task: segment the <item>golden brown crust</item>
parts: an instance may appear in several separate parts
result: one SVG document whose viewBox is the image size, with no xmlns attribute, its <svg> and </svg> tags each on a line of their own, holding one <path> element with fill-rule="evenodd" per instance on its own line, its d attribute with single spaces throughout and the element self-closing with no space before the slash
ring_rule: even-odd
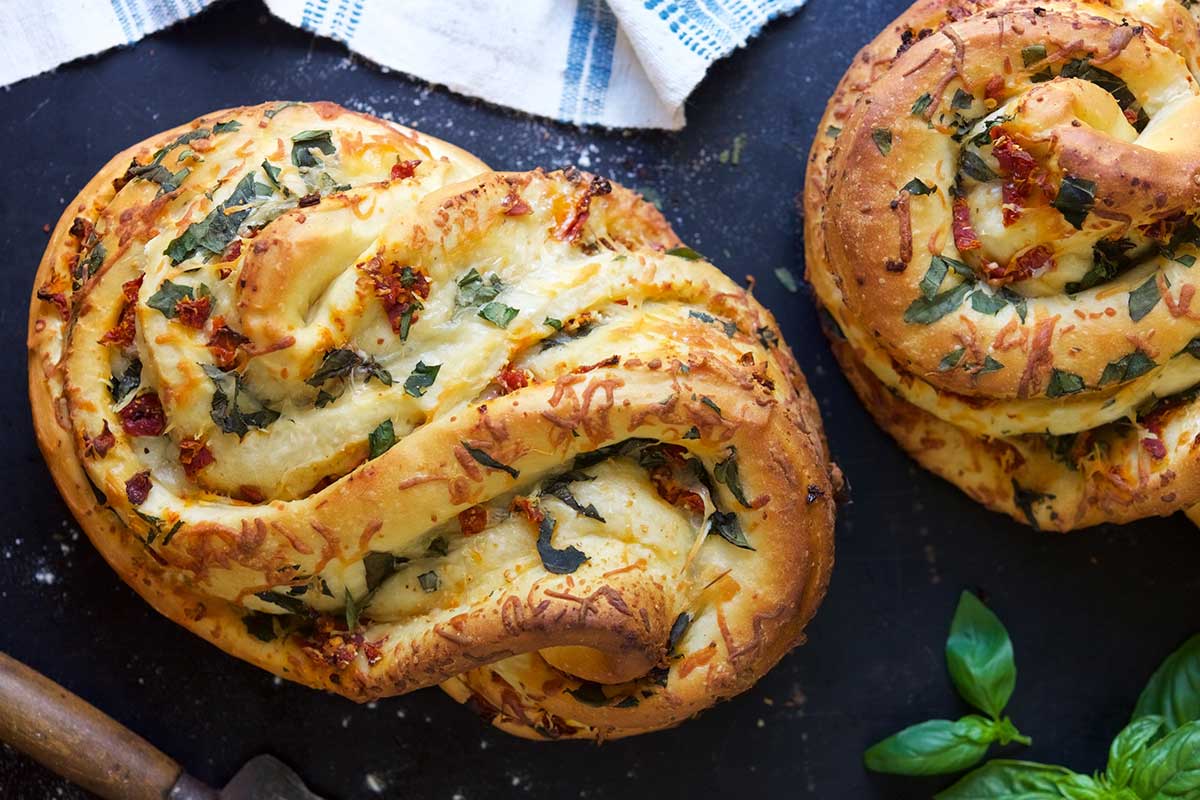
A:
<svg viewBox="0 0 1200 800">
<path fill-rule="evenodd" d="M 40 266 L 30 316 L 30 392 L 37 438 L 61 492 L 85 531 L 116 571 L 160 612 L 233 654 L 289 679 L 364 700 L 439 683 L 509 732 L 532 737 L 611 738 L 666 727 L 748 687 L 796 643 L 823 596 L 832 564 L 833 480 L 814 401 L 769 312 L 709 264 L 665 252 L 680 243 L 660 214 L 637 195 L 586 173 L 493 173 L 472 156 L 428 137 L 326 103 L 228 109 L 155 137 L 113 159 L 64 212 Z M 130 391 L 115 385 L 136 358 L 140 383 Z"/>
<path fill-rule="evenodd" d="M 1174 512 L 1200 501 L 1200 403 L 1191 391 L 1200 381 L 1200 314 L 1193 307 L 1200 207 L 1200 150 L 1192 133 L 1200 119 L 1200 40 L 1195 17 L 1173 0 L 1146 2 L 931 0 L 915 4 L 858 55 L 832 97 L 810 154 L 805 194 L 807 276 L 836 325 L 837 355 L 873 414 L 919 461 L 987 505 L 1038 526 L 1063 530 Z"/>
</svg>

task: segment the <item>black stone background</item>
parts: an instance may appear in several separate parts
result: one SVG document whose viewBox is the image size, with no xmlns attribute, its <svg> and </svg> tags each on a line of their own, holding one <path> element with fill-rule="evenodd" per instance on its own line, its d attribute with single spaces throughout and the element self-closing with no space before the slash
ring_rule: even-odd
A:
<svg viewBox="0 0 1200 800">
<path fill-rule="evenodd" d="M 1182 516 L 1066 536 L 1037 533 L 978 507 L 955 489 L 920 470 L 873 424 L 843 380 L 821 337 L 807 293 L 789 294 L 773 274 L 778 266 L 802 275 L 801 224 L 793 201 L 802 184 L 806 152 L 827 97 L 856 50 L 903 9 L 904 0 L 814 0 L 801 13 L 770 25 L 752 46 L 717 64 L 688 104 L 688 127 L 678 134 L 581 130 L 504 111 L 365 64 L 336 43 L 310 36 L 268 16 L 254 0 L 235 0 L 139 43 L 0 90 L 0 262 L 8 275 L 0 288 L 0 374 L 3 402 L 0 430 L 0 646 L 116 717 L 210 782 L 222 785 L 247 758 L 264 751 L 280 756 L 330 799 L 377 798 L 365 776 L 373 774 L 389 798 L 552 798 L 729 797 L 927 798 L 946 781 L 885 778 L 863 771 L 863 748 L 908 723 L 965 713 L 946 676 L 941 648 L 959 591 L 981 591 L 1012 631 L 1020 674 L 1010 713 L 1036 745 L 1009 753 L 1090 771 L 1102 767 L 1111 736 L 1123 725 L 1147 676 L 1166 654 L 1200 627 L 1200 535 Z M 85 540 L 58 497 L 33 440 L 25 391 L 24 331 L 32 277 L 47 238 L 43 228 L 112 154 L 144 137 L 217 108 L 276 99 L 325 99 L 400 121 L 470 149 L 498 169 L 580 164 L 658 197 L 683 238 L 733 275 L 757 277 L 757 295 L 776 313 L 820 401 L 835 456 L 854 484 L 854 501 L 839 517 L 837 567 L 830 593 L 803 646 L 748 692 L 675 730 L 602 745 L 528 743 L 497 732 L 435 689 L 364 706 L 273 679 L 162 619 L 120 582 Z M 0 796 L 21 800 L 86 796 L 5 747 L 0 749 Z M 738 165 L 719 161 L 740 134 L 746 138 Z"/>
</svg>

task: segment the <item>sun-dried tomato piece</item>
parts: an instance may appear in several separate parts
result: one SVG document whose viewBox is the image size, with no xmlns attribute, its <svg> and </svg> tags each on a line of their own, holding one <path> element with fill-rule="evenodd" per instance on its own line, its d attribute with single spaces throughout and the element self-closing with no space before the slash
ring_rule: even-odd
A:
<svg viewBox="0 0 1200 800">
<path fill-rule="evenodd" d="M 504 394 L 510 393 L 529 385 L 529 371 L 516 369 L 510 365 L 503 368 L 497 377 L 497 382 L 500 386 Z"/>
<path fill-rule="evenodd" d="M 110 429 L 107 420 L 104 420 L 101 432 L 93 437 L 84 432 L 84 455 L 89 458 L 104 457 L 115 444 L 115 436 Z"/>
<path fill-rule="evenodd" d="M 203 328 L 211 312 L 212 300 L 210 296 L 204 296 L 191 299 L 185 297 L 177 301 L 175 307 L 177 318 L 182 324 L 199 330 Z"/>
<path fill-rule="evenodd" d="M 227 326 L 222 317 L 216 317 L 214 321 L 214 329 L 206 345 L 214 359 L 214 363 L 220 368 L 226 370 L 230 369 L 236 365 L 239 348 L 249 342 L 248 338 Z"/>
<path fill-rule="evenodd" d="M 52 282 L 49 282 L 36 291 L 36 297 L 43 301 L 52 303 L 58 310 L 61 316 L 65 320 L 69 320 L 70 316 L 70 310 L 65 291 L 55 291 L 59 287 L 54 286 Z"/>
<path fill-rule="evenodd" d="M 665 465 L 654 466 L 649 471 L 649 477 L 659 495 L 669 503 L 683 508 L 696 515 L 704 515 L 705 505 L 702 497 L 676 479 L 674 470 Z"/>
<path fill-rule="evenodd" d="M 257 504 L 266 501 L 266 496 L 259 488 L 252 485 L 244 484 L 239 486 L 237 494 L 238 498 L 248 502 Z"/>
<path fill-rule="evenodd" d="M 970 209 L 965 198 L 959 196 L 954 198 L 952 209 L 953 222 L 952 227 L 955 244 L 960 253 L 981 248 L 982 244 L 972 225 L 970 217 Z"/>
<path fill-rule="evenodd" d="M 399 161 L 392 166 L 390 173 L 390 180 L 401 180 L 411 178 L 415 173 L 416 167 L 423 163 L 419 160 L 408 160 L 406 161 Z"/>
<path fill-rule="evenodd" d="M 505 216 L 522 216 L 532 213 L 532 209 L 515 190 L 509 192 L 501 202 L 501 206 L 504 210 Z"/>
<path fill-rule="evenodd" d="M 125 482 L 125 489 L 128 500 L 134 505 L 140 505 L 145 502 L 151 489 L 150 473 L 147 469 L 134 475 Z"/>
<path fill-rule="evenodd" d="M 540 509 L 539 505 L 530 498 L 525 496 L 516 496 L 511 503 L 510 508 L 514 513 L 518 513 L 523 515 L 536 527 L 540 525 L 544 518 L 544 512 Z"/>
<path fill-rule="evenodd" d="M 102 344 L 112 344 L 122 347 L 131 345 L 134 341 L 136 330 L 136 301 L 145 275 L 141 275 L 136 278 L 122 284 L 122 291 L 125 302 L 116 325 L 104 334 L 99 341 Z"/>
<path fill-rule="evenodd" d="M 372 286 L 374 294 L 381 300 L 393 331 L 406 339 L 409 327 L 417 320 L 417 312 L 424 307 L 421 301 L 428 298 L 431 290 L 431 281 L 425 274 L 415 267 L 403 265 L 395 261 L 386 263 L 378 255 L 361 266 L 362 272 Z"/>
<path fill-rule="evenodd" d="M 1054 262 L 1054 249 L 1048 245 L 1039 245 L 1020 254 L 1003 267 L 992 262 L 985 267 L 988 278 L 994 282 L 1015 282 L 1027 279 L 1038 273 L 1052 267 Z"/>
<path fill-rule="evenodd" d="M 459 513 L 458 518 L 461 531 L 464 536 L 471 536 L 479 534 L 486 528 L 488 520 L 488 512 L 483 506 L 477 505 L 466 509 Z"/>
<path fill-rule="evenodd" d="M 215 458 L 204 442 L 197 438 L 189 437 L 180 441 L 179 445 L 180 451 L 179 460 L 187 476 L 191 479 L 201 470 L 215 462 Z"/>
<path fill-rule="evenodd" d="M 148 392 L 137 396 L 118 412 L 124 432 L 131 436 L 157 436 L 162 434 L 166 427 L 166 417 L 158 395 L 152 392 Z"/>
</svg>

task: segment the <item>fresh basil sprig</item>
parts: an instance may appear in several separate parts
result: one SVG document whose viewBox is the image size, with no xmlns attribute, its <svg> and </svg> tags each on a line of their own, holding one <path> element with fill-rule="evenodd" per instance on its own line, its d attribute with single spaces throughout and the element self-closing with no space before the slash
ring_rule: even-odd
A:
<svg viewBox="0 0 1200 800">
<path fill-rule="evenodd" d="M 953 619 L 946 647 L 946 658 L 951 677 L 961 696 L 972 705 L 987 713 L 991 719 L 973 713 L 956 721 L 936 719 L 911 726 L 869 748 L 864 755 L 865 766 L 873 771 L 907 775 L 940 775 L 963 771 L 982 760 L 991 744 L 1030 743 L 1002 713 L 1014 689 L 1016 672 L 1011 639 L 1000 620 L 971 593 L 963 592 Z"/>
<path fill-rule="evenodd" d="M 1105 771 L 1088 776 L 1057 766 L 1018 761 L 995 760 L 972 772 L 936 796 L 936 800 L 1163 800 L 1200 800 L 1200 635 L 1196 635 L 1165 660 L 1151 678 L 1136 705 L 1132 720 L 1112 741 Z"/>
</svg>

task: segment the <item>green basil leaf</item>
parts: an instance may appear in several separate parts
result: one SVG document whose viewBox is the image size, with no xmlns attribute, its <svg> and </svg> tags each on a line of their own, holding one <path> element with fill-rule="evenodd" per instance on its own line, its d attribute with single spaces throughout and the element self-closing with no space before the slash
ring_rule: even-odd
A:
<svg viewBox="0 0 1200 800">
<path fill-rule="evenodd" d="M 358 626 L 360 616 L 363 609 L 369 602 L 369 596 L 364 598 L 361 604 L 356 601 L 350 592 L 349 588 L 345 588 L 344 593 L 345 619 L 348 631 L 353 633 Z"/>
<path fill-rule="evenodd" d="M 976 181 L 984 183 L 995 179 L 999 177 L 984 160 L 975 152 L 968 150 L 963 150 L 960 157 L 959 168 L 961 172 Z"/>
<path fill-rule="evenodd" d="M 1151 715 L 1160 715 L 1165 719 L 1168 730 L 1173 730 L 1187 723 L 1200 720 L 1200 633 L 1184 643 L 1179 649 L 1166 658 L 1152 676 L 1136 703 L 1133 719 Z"/>
<path fill-rule="evenodd" d="M 871 137 L 881 155 L 886 156 L 890 153 L 893 145 L 893 136 L 891 130 L 886 128 L 875 128 L 872 132 Z"/>
<path fill-rule="evenodd" d="M 173 265 L 192 257 L 202 248 L 211 254 L 221 254 L 236 236 L 239 228 L 254 209 L 247 207 L 257 197 L 266 197 L 272 194 L 271 188 L 254 180 L 254 172 L 249 172 L 239 181 L 231 195 L 200 221 L 190 224 L 184 233 L 169 243 L 164 253 L 169 256 Z M 234 207 L 240 210 L 225 213 Z"/>
<path fill-rule="evenodd" d="M 932 95 L 928 93 L 924 93 L 914 102 L 911 108 L 911 113 L 916 116 L 920 116 L 924 114 L 932 103 Z"/>
<path fill-rule="evenodd" d="M 227 373 L 212 365 L 201 365 L 204 371 L 214 383 L 214 392 L 211 402 L 210 417 L 224 433 L 234 433 L 241 439 L 248 433 L 250 428 L 265 429 L 280 417 L 280 413 L 264 405 L 245 390 L 242 376 L 235 373 Z M 252 405 L 258 406 L 253 410 L 245 410 L 240 402 L 243 397 L 248 398 Z M 232 397 L 229 391 L 229 382 L 232 378 Z"/>
<path fill-rule="evenodd" d="M 977 290 L 970 297 L 972 308 L 976 311 L 985 314 L 994 316 L 1007 305 L 1007 301 L 999 295 L 994 295 L 982 290 Z"/>
<path fill-rule="evenodd" d="M 307 130 L 296 134 L 290 138 L 293 144 L 291 156 L 292 163 L 297 167 L 315 167 L 320 164 L 311 153 L 311 149 L 318 149 L 323 155 L 330 155 L 336 151 L 331 139 L 333 131 L 327 130 Z"/>
<path fill-rule="evenodd" d="M 1128 312 L 1131 319 L 1136 322 L 1141 320 L 1159 303 L 1161 296 L 1156 276 L 1152 275 L 1141 285 L 1129 293 L 1128 304 Z"/>
<path fill-rule="evenodd" d="M 1043 44 L 1035 44 L 1023 48 L 1021 52 L 1023 67 L 1029 67 L 1047 58 L 1047 47 Z"/>
<path fill-rule="evenodd" d="M 1056 398 L 1083 391 L 1086 387 L 1083 378 L 1077 374 L 1054 368 L 1046 389 L 1046 396 L 1050 398 Z"/>
<path fill-rule="evenodd" d="M 974 273 L 970 266 L 961 261 L 941 255 L 931 257 L 930 266 L 919 284 L 922 295 L 927 299 L 933 299 L 947 274 L 952 270 L 961 276 L 968 282 L 972 282 L 976 279 Z"/>
<path fill-rule="evenodd" d="M 944 372 L 949 371 L 959 364 L 965 352 L 965 348 L 959 347 L 946 354 L 940 362 L 938 366 L 938 372 Z"/>
<path fill-rule="evenodd" d="M 588 558 L 584 553 L 573 545 L 563 549 L 555 549 L 552 544 L 552 538 L 556 525 L 556 521 L 550 513 L 543 510 L 543 516 L 539 526 L 539 533 L 536 546 L 543 565 L 546 570 L 555 574 L 570 574 L 576 571 Z"/>
<path fill-rule="evenodd" d="M 1145 374 L 1157 366 L 1155 362 L 1147 355 L 1142 350 L 1138 349 L 1108 364 L 1101 375 L 1098 385 L 1103 386 L 1113 382 L 1120 383 L 1132 380 Z"/>
<path fill-rule="evenodd" d="M 832 138 L 837 138 L 840 134 L 842 129 L 837 126 L 829 125 L 826 130 L 826 135 Z"/>
<path fill-rule="evenodd" d="M 935 800 L 1062 800 L 1057 788 L 1059 784 L 1075 774 L 1062 767 L 1029 762 L 1006 760 L 994 760 L 967 775 L 947 789 L 935 795 Z"/>
<path fill-rule="evenodd" d="M 519 310 L 511 307 L 499 302 L 494 301 L 486 304 L 479 310 L 478 315 L 500 328 L 506 328 L 519 313 Z"/>
<path fill-rule="evenodd" d="M 590 502 L 587 506 L 582 505 L 573 494 L 570 488 L 571 483 L 595 480 L 594 476 L 575 470 L 557 476 L 546 482 L 541 490 L 541 494 L 547 494 L 555 497 L 577 513 L 581 515 L 600 522 L 606 522 L 604 518 Z"/>
<path fill-rule="evenodd" d="M 437 591 L 440 587 L 440 579 L 436 571 L 432 570 L 418 575 L 418 582 L 422 589 L 426 593 L 432 593 Z"/>
<path fill-rule="evenodd" d="M 378 425 L 368 436 L 369 452 L 369 459 L 375 459 L 397 444 L 392 421 L 388 419 Z"/>
<path fill-rule="evenodd" d="M 218 134 L 228 132 L 233 132 L 238 130 L 242 127 L 240 121 L 235 119 L 217 123 L 212 129 L 214 134 Z"/>
<path fill-rule="evenodd" d="M 456 297 L 456 306 L 464 308 L 480 306 L 493 300 L 506 288 L 499 276 L 494 273 L 489 273 L 486 278 L 478 273 L 473 267 L 464 277 L 457 282 L 458 290 Z"/>
<path fill-rule="evenodd" d="M 278 188 L 282 188 L 279 182 L 279 176 L 281 172 L 281 168 L 273 166 L 269 160 L 264 159 L 261 165 L 272 185 Z"/>
<path fill-rule="evenodd" d="M 1133 777 L 1135 765 L 1149 744 L 1156 736 L 1165 724 L 1163 717 L 1156 715 L 1147 715 L 1139 718 L 1131 722 L 1119 733 L 1110 746 L 1106 775 L 1108 782 L 1115 787 L 1122 788 L 1128 786 Z"/>
<path fill-rule="evenodd" d="M 182 299 L 193 300 L 193 290 L 190 286 L 174 283 L 169 280 L 164 280 L 160 287 L 146 302 L 149 307 L 159 311 L 168 318 L 173 318 L 177 317 L 176 304 Z"/>
<path fill-rule="evenodd" d="M 951 103 L 951 108 L 962 110 L 970 108 L 974 103 L 975 99 L 973 95 L 961 88 L 956 88 Z"/>
<path fill-rule="evenodd" d="M 953 288 L 936 295 L 932 298 L 920 297 L 913 301 L 906 310 L 904 316 L 904 322 L 911 324 L 931 324 L 958 309 L 973 287 L 973 283 L 965 282 Z"/>
<path fill-rule="evenodd" d="M 914 178 L 902 187 L 901 191 L 905 191 L 914 196 L 928 195 L 936 192 L 936 187 L 926 184 L 918 178 Z"/>
<path fill-rule="evenodd" d="M 422 397 L 427 389 L 436 381 L 441 365 L 427 365 L 422 361 L 418 361 L 409 377 L 405 380 L 404 389 L 407 394 L 414 397 Z"/>
<path fill-rule="evenodd" d="M 398 558 L 387 552 L 372 551 L 367 553 L 363 560 L 365 580 L 368 592 L 372 593 L 389 577 L 394 574 L 397 570 L 408 559 Z"/>
<path fill-rule="evenodd" d="M 563 324 L 561 320 L 549 317 L 545 317 L 543 324 L 552 328 L 557 331 L 561 331 L 563 327 Z"/>
<path fill-rule="evenodd" d="M 109 389 L 114 405 L 118 405 L 132 392 L 140 386 L 142 367 L 141 360 L 135 358 L 129 364 L 121 375 L 112 374 L 109 385 Z"/>
<path fill-rule="evenodd" d="M 724 484 L 743 507 L 747 508 L 751 507 L 743 489 L 740 478 L 736 447 L 731 445 L 728 449 L 728 455 L 726 459 L 716 464 L 713 473 L 717 481 Z"/>
<path fill-rule="evenodd" d="M 460 442 L 461 445 L 475 461 L 487 467 L 505 472 L 515 479 L 520 476 L 520 470 L 498 461 L 486 452 L 478 448 L 473 447 L 465 442 Z"/>
<path fill-rule="evenodd" d="M 709 534 L 716 533 L 728 542 L 739 548 L 749 550 L 756 550 L 748 541 L 737 516 L 734 512 L 726 512 L 714 511 L 709 518 L 710 526 L 708 530 Z"/>
<path fill-rule="evenodd" d="M 986 753 L 989 742 L 981 732 L 978 722 L 968 722 L 964 719 L 959 721 L 943 720 L 932 720 L 911 726 L 873 745 L 864 753 L 864 762 L 867 768 L 876 772 L 915 776 L 949 774 L 969 768 L 980 761 Z M 975 717 L 974 719 L 986 725 L 988 721 Z"/>
<path fill-rule="evenodd" d="M 1200 796 L 1200 721 L 1193 721 L 1182 726 L 1146 750 L 1139 759 L 1134 769 L 1132 787 L 1141 800 L 1194 800 Z"/>
<path fill-rule="evenodd" d="M 704 256 L 690 247 L 683 245 L 666 250 L 665 254 L 689 260 L 703 260 Z"/>
<path fill-rule="evenodd" d="M 1061 183 L 1058 194 L 1052 204 L 1064 217 L 1071 224 L 1077 229 L 1082 229 L 1083 222 L 1093 206 L 1095 201 L 1095 182 L 1069 175 L 1065 175 Z"/>
<path fill-rule="evenodd" d="M 998 618 L 972 594 L 963 591 L 951 625 L 946 647 L 946 657 L 951 677 L 961 696 L 974 706 L 998 718 L 1006 705 L 1014 689 L 1017 674 L 1011 641 L 1005 628 Z"/>
</svg>

